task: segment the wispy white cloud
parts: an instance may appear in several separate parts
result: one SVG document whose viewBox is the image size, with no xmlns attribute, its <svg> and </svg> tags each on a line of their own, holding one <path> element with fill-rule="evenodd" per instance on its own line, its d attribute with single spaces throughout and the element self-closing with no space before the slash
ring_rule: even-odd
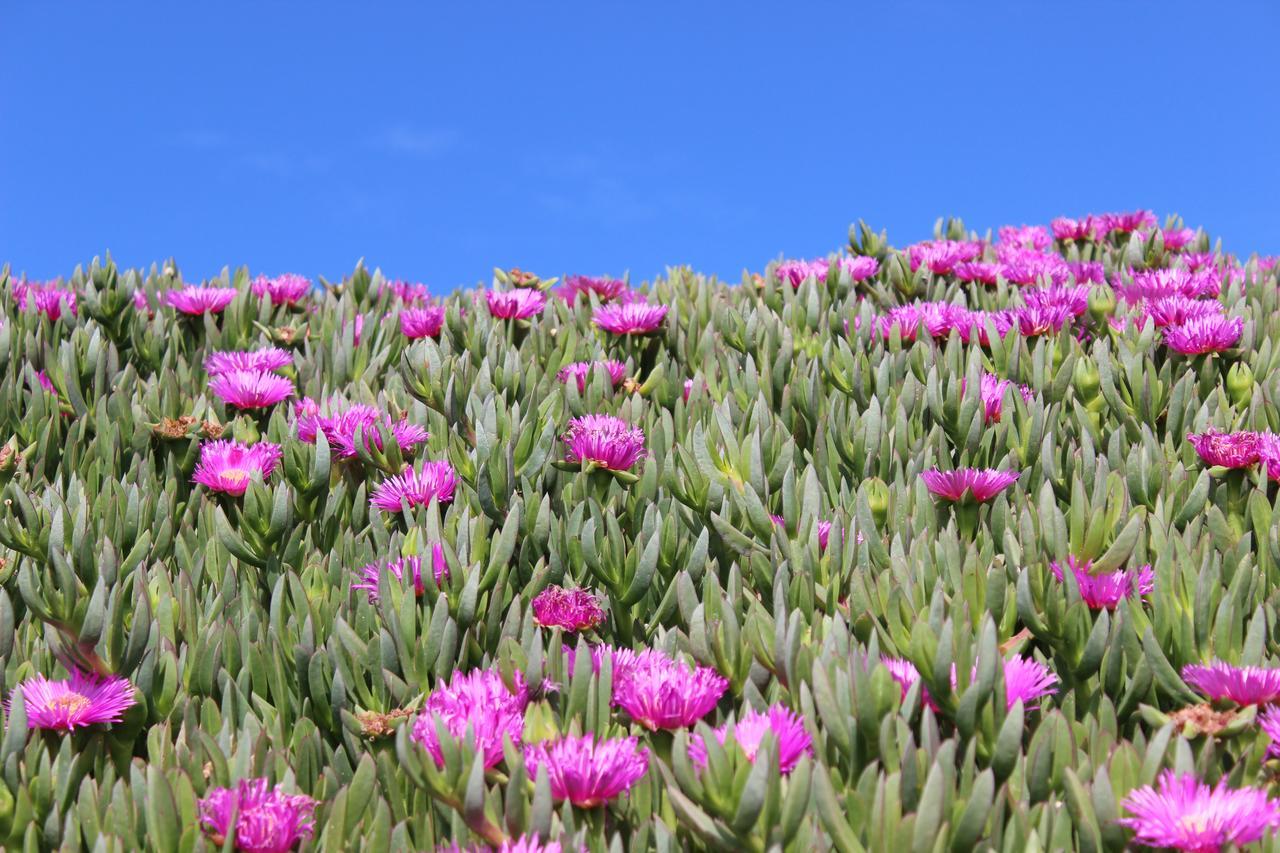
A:
<svg viewBox="0 0 1280 853">
<path fill-rule="evenodd" d="M 457 131 L 445 128 L 427 129 L 417 128 L 406 125 L 399 125 L 386 128 L 370 137 L 368 141 L 371 146 L 382 150 L 419 157 L 430 158 L 442 156 L 454 148 L 460 142 L 460 135 Z"/>
</svg>

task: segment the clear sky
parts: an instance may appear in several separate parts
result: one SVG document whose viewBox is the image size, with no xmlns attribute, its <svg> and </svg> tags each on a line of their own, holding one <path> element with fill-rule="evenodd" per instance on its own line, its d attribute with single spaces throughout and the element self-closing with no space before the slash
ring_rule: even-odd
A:
<svg viewBox="0 0 1280 853">
<path fill-rule="evenodd" d="M 125 266 L 176 257 L 188 280 L 244 263 L 257 272 L 341 276 L 362 256 L 391 276 L 426 282 L 439 292 L 489 279 L 493 266 L 518 266 L 544 274 L 629 272 L 641 280 L 681 262 L 734 279 L 778 256 L 814 256 L 842 246 L 850 223 L 862 216 L 900 245 L 928 235 L 937 216 L 960 215 L 974 229 L 1140 205 L 1204 226 L 1234 252 L 1280 253 L 1280 9 L 1274 2 L 1142 2 L 628 3 L 31 3 L 0 0 L 0 259 L 38 279 L 63 274 L 107 249 Z"/>
</svg>

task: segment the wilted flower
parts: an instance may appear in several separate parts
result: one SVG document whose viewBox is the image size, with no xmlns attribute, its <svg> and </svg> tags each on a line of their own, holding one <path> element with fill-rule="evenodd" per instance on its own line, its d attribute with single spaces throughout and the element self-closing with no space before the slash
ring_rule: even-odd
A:
<svg viewBox="0 0 1280 853">
<path fill-rule="evenodd" d="M 604 621 L 605 614 L 597 597 L 587 589 L 566 589 L 556 586 L 549 586 L 534 598 L 531 604 L 535 623 L 544 627 L 560 627 L 567 631 L 581 631 L 593 629 Z"/>
<path fill-rule="evenodd" d="M 286 274 L 273 278 L 261 275 L 254 279 L 250 286 L 252 293 L 260 298 L 269 298 L 273 305 L 294 305 L 305 297 L 311 289 L 311 282 L 305 277 L 295 274 Z"/>
<path fill-rule="evenodd" d="M 1219 850 L 1226 845 L 1243 845 L 1258 841 L 1269 830 L 1280 828 L 1280 802 L 1269 799 L 1264 790 L 1247 787 L 1232 790 L 1224 776 L 1212 789 L 1189 773 L 1180 775 L 1171 770 L 1161 772 L 1155 789 L 1148 785 L 1130 792 L 1121 804 L 1134 817 L 1122 818 L 1116 822 L 1135 831 L 1135 841 L 1142 845 L 1202 853 Z"/>
<path fill-rule="evenodd" d="M 252 476 L 256 475 L 263 480 L 269 477 L 281 459 L 282 451 L 279 445 L 266 442 L 248 445 L 226 440 L 218 440 L 202 444 L 200 448 L 200 459 L 195 469 L 192 480 L 213 491 L 235 496 L 243 495 Z"/>
<path fill-rule="evenodd" d="M 978 469 L 968 468 L 945 471 L 935 468 L 921 473 L 921 478 L 930 492 L 949 501 L 959 501 L 971 494 L 974 500 L 981 502 L 989 500 L 1009 486 L 1016 482 L 1019 476 L 1018 472 L 993 469 Z"/>
<path fill-rule="evenodd" d="M 579 808 L 594 808 L 629 790 L 648 770 L 648 754 L 634 737 L 597 740 L 593 733 L 582 736 L 567 736 L 551 741 L 530 745 L 525 748 L 525 761 L 530 778 L 536 779 L 540 767 L 545 769 L 553 798 L 568 801 Z"/>
<path fill-rule="evenodd" d="M 1137 569 L 1120 570 L 1091 575 L 1091 560 L 1077 561 L 1075 557 L 1068 555 L 1067 563 L 1077 583 L 1082 600 L 1092 609 L 1114 610 L 1122 600 L 1136 594 L 1140 597 L 1148 595 L 1153 591 L 1154 573 L 1150 565 L 1144 565 Z M 1058 562 L 1050 562 L 1050 570 L 1060 582 L 1064 580 L 1064 572 Z"/>
<path fill-rule="evenodd" d="M 1169 326 L 1164 329 L 1164 342 L 1166 346 L 1182 354 L 1203 354 L 1221 352 L 1235 345 L 1243 332 L 1243 318 L 1232 318 L 1214 314 L 1193 319 L 1177 326 Z"/>
<path fill-rule="evenodd" d="M 504 737 L 509 738 L 514 746 L 519 747 L 524 724 L 524 710 L 529 699 L 523 684 L 518 684 L 518 692 L 513 694 L 504 683 L 496 670 L 477 670 L 467 673 L 455 672 L 447 685 L 438 686 L 426 699 L 423 709 L 414 723 L 411 737 L 425 748 L 438 765 L 444 766 L 444 759 L 436 728 L 436 720 L 441 721 L 449 734 L 456 738 L 464 737 L 470 728 L 474 738 L 472 745 L 482 753 L 485 767 L 493 767 L 502 760 Z"/>
<path fill-rule="evenodd" d="M 667 305 L 653 305 L 643 302 L 629 302 L 601 306 L 594 311 L 592 322 L 598 327 L 614 334 L 625 335 L 640 335 L 653 333 L 660 328 L 669 309 Z"/>
<path fill-rule="evenodd" d="M 1228 699 L 1240 705 L 1267 704 L 1280 700 L 1280 669 L 1250 666 L 1238 667 L 1222 661 L 1215 661 L 1208 665 L 1191 664 L 1183 667 L 1181 674 L 1184 681 L 1210 699 L 1214 701 Z"/>
<path fill-rule="evenodd" d="M 416 595 L 421 595 L 426 589 L 422 574 L 422 558 L 414 555 L 383 563 L 376 562 L 365 565 L 360 571 L 360 580 L 351 584 L 351 590 L 365 590 L 371 603 L 377 602 L 379 580 L 384 569 L 398 579 L 403 580 L 407 572 L 411 579 Z M 432 547 L 432 570 L 437 586 L 448 577 L 449 572 L 442 544 L 436 542 Z"/>
<path fill-rule="evenodd" d="M 229 287 L 221 287 L 185 286 L 185 287 L 168 291 L 165 295 L 165 303 L 182 313 L 190 315 L 199 315 L 207 313 L 219 313 L 227 307 L 237 294 L 237 289 Z"/>
<path fill-rule="evenodd" d="M 998 238 L 1000 243 L 1015 246 L 1020 248 L 1041 251 L 1048 249 L 1053 239 L 1048 230 L 1043 226 L 1023 226 L 1003 226 L 998 229 Z"/>
<path fill-rule="evenodd" d="M 267 348 L 251 351 L 212 352 L 205 360 L 205 371 L 212 376 L 235 372 L 265 372 L 274 371 L 293 364 L 293 354 L 276 346 Z"/>
<path fill-rule="evenodd" d="M 648 649 L 633 657 L 615 655 L 613 703 L 627 711 L 633 720 L 649 730 L 685 728 L 693 724 L 712 710 L 729 685 L 728 680 L 710 667 L 691 667 L 682 661 L 671 659 L 660 651 Z"/>
<path fill-rule="evenodd" d="M 307 398 L 298 404 L 297 435 L 301 441 L 315 443 L 317 433 L 322 433 L 340 458 L 350 459 L 358 456 L 357 431 L 362 435 L 364 448 L 384 449 L 379 426 L 385 427 L 402 450 L 409 452 L 429 439 L 426 429 L 405 419 L 393 420 L 391 416 L 370 405 L 359 404 L 342 407 L 328 416 L 321 416 L 315 402 Z"/>
<path fill-rule="evenodd" d="M 404 503 L 410 508 L 428 505 L 434 497 L 441 505 L 452 502 L 457 481 L 457 474 L 447 461 L 428 461 L 421 464 L 418 469 L 411 468 L 400 474 L 389 478 L 375 488 L 370 498 L 371 506 L 382 511 L 393 512 L 400 511 Z"/>
<path fill-rule="evenodd" d="M 714 730 L 715 737 L 723 746 L 731 730 L 738 746 L 753 764 L 766 732 L 772 732 L 777 746 L 779 771 L 785 775 L 792 771 L 804 755 L 813 753 L 810 735 L 804 727 L 803 718 L 783 705 L 775 704 L 763 713 L 750 709 L 746 710 L 735 724 L 726 724 Z M 695 736 L 689 741 L 689 754 L 692 761 L 700 767 L 705 767 L 707 763 L 706 745 L 701 737 Z"/>
<path fill-rule="evenodd" d="M 70 731 L 96 724 L 120 722 L 124 711 L 135 704 L 134 687 L 127 679 L 115 676 L 104 677 L 72 669 L 67 680 L 52 681 L 39 674 L 21 683 L 17 688 L 22 694 L 29 728 L 62 731 Z"/>
<path fill-rule="evenodd" d="M 284 853 L 293 849 L 300 840 L 311 837 L 314 832 L 313 812 L 317 802 L 307 796 L 286 794 L 280 786 L 271 789 L 266 778 L 240 780 L 236 788 L 213 788 L 199 803 L 201 823 L 214 846 L 222 846 L 232 832 L 234 819 L 235 849 L 252 853 Z"/>
<path fill-rule="evenodd" d="M 542 291 L 529 288 L 518 288 L 510 291 L 486 291 L 485 296 L 491 316 L 502 319 L 528 319 L 542 313 L 546 305 L 546 296 Z"/>
<path fill-rule="evenodd" d="M 568 429 L 563 437 L 566 448 L 566 459 L 571 463 L 579 464 L 589 462 L 606 469 L 620 471 L 630 470 L 644 454 L 644 432 L 611 415 L 592 414 L 570 420 Z"/>
<path fill-rule="evenodd" d="M 557 289 L 557 293 L 564 301 L 572 304 L 579 300 L 587 300 L 591 294 L 595 294 L 602 302 L 618 299 L 625 299 L 629 294 L 627 281 L 605 277 L 594 277 L 579 275 L 565 277 L 562 285 Z"/>
<path fill-rule="evenodd" d="M 571 380 L 575 380 L 580 392 L 585 390 L 586 384 L 597 366 L 603 367 L 609 376 L 612 384 L 615 387 L 622 382 L 626 375 L 626 364 L 616 360 L 606 361 L 587 361 L 571 363 L 560 370 L 557 375 L 557 379 L 563 383 L 567 383 Z"/>
<path fill-rule="evenodd" d="M 1244 468 L 1259 462 L 1261 434 L 1250 431 L 1222 433 L 1210 427 L 1202 434 L 1188 434 L 1187 438 L 1203 461 L 1209 465 L 1230 468 Z"/>
<path fill-rule="evenodd" d="M 913 272 L 923 266 L 935 274 L 940 275 L 951 273 L 957 264 L 975 260 L 983 254 L 984 244 L 979 241 L 934 240 L 919 242 L 908 247 L 908 252 L 910 267 Z"/>
<path fill-rule="evenodd" d="M 209 384 L 209 388 L 228 405 L 238 409 L 249 409 L 268 408 L 286 399 L 294 394 L 294 383 L 289 379 L 264 370 L 234 370 L 229 372 L 216 374 Z"/>
<path fill-rule="evenodd" d="M 438 337 L 442 329 L 446 312 L 444 306 L 425 306 L 423 307 L 407 307 L 401 310 L 399 322 L 402 333 L 408 338 L 413 340 Z"/>
</svg>

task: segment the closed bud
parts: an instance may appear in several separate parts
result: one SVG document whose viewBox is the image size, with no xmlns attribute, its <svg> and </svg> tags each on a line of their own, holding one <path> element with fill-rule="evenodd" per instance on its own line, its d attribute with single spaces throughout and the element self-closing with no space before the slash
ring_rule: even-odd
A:
<svg viewBox="0 0 1280 853">
<path fill-rule="evenodd" d="M 1103 284 L 1099 284 L 1091 287 L 1088 298 L 1088 311 L 1093 320 L 1100 323 L 1105 321 L 1114 314 L 1116 307 L 1116 295 L 1110 286 Z"/>
<path fill-rule="evenodd" d="M 868 502 L 877 527 L 883 527 L 887 518 L 889 507 L 890 497 L 887 485 L 877 477 L 866 482 Z"/>
<path fill-rule="evenodd" d="M 1077 360 L 1073 372 L 1073 385 L 1083 401 L 1093 400 L 1098 394 L 1100 386 L 1100 376 L 1097 368 L 1092 359 L 1086 356 Z"/>
<path fill-rule="evenodd" d="M 1226 382 L 1228 394 L 1233 403 L 1242 407 L 1247 406 L 1251 400 L 1254 383 L 1253 373 L 1249 365 L 1243 362 L 1237 362 L 1228 372 Z"/>
</svg>

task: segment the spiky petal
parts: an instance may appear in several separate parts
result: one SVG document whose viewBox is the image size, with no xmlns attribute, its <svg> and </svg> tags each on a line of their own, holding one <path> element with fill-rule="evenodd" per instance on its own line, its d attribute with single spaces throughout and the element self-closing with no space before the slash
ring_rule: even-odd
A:
<svg viewBox="0 0 1280 853">
<path fill-rule="evenodd" d="M 554 800 L 568 800 L 579 808 L 593 808 L 601 805 L 629 790 L 648 770 L 648 754 L 635 737 L 597 739 L 593 733 L 582 736 L 565 736 L 555 740 L 527 746 L 525 750 L 526 767 L 531 778 L 536 779 L 540 770 L 545 770 Z"/>
<path fill-rule="evenodd" d="M 70 731 L 95 724 L 120 722 L 124 711 L 135 704 L 134 687 L 127 679 L 115 676 L 103 677 L 73 669 L 66 680 L 53 681 L 40 674 L 21 683 L 18 688 L 22 695 L 29 728 L 59 731 Z"/>
<path fill-rule="evenodd" d="M 293 355 L 286 350 L 276 347 L 268 347 L 259 350 L 245 351 L 212 352 L 206 359 L 205 364 L 206 372 L 212 376 L 241 371 L 254 372 L 266 372 L 275 371 L 293 364 Z"/>
<path fill-rule="evenodd" d="M 1091 560 L 1077 561 L 1074 556 L 1068 556 L 1067 565 L 1075 579 L 1082 599 L 1090 609 L 1114 610 L 1121 600 L 1135 595 L 1142 597 L 1149 595 L 1154 589 L 1154 572 L 1149 564 L 1136 569 L 1125 569 L 1097 574 L 1090 574 Z M 1063 569 L 1057 561 L 1050 563 L 1050 570 L 1061 583 L 1065 578 Z"/>
<path fill-rule="evenodd" d="M 612 300 L 626 300 L 629 294 L 627 281 L 605 277 L 593 277 L 581 275 L 572 275 L 566 277 L 562 285 L 556 290 L 556 294 L 566 302 L 571 303 L 588 300 L 591 294 L 595 294 L 603 303 Z"/>
<path fill-rule="evenodd" d="M 785 775 L 792 771 L 804 755 L 813 753 L 811 738 L 805 727 L 802 717 L 783 705 L 775 704 L 762 713 L 751 709 L 746 710 L 735 724 L 726 724 L 714 730 L 715 737 L 723 746 L 731 731 L 738 746 L 750 761 L 754 763 L 758 751 L 766 733 L 773 732 L 777 750 L 779 771 Z M 707 750 L 703 738 L 694 736 L 689 743 L 689 754 L 692 761 L 700 767 L 705 767 L 707 762 Z"/>
<path fill-rule="evenodd" d="M 251 478 L 255 476 L 262 480 L 268 478 L 281 460 L 282 451 L 279 445 L 266 442 L 247 445 L 227 440 L 218 440 L 201 444 L 200 457 L 192 478 L 193 482 L 204 486 L 212 491 L 235 496 L 243 495 Z"/>
<path fill-rule="evenodd" d="M 580 464 L 586 461 L 610 470 L 624 471 L 631 469 L 644 454 L 644 434 L 641 429 L 633 427 L 620 419 L 609 415 L 593 414 L 570 420 L 568 429 L 562 438 L 566 446 L 566 459 L 571 463 Z"/>
<path fill-rule="evenodd" d="M 614 334 L 623 335 L 643 335 L 655 332 L 661 327 L 669 308 L 665 305 L 651 305 L 644 302 L 635 301 L 626 303 L 604 305 L 594 311 L 592 321 L 598 327 Z"/>
<path fill-rule="evenodd" d="M 1181 674 L 1184 681 L 1211 700 L 1230 700 L 1240 705 L 1269 704 L 1280 700 L 1280 669 L 1251 666 L 1238 667 L 1218 659 L 1207 665 L 1195 664 L 1184 666 Z"/>
<path fill-rule="evenodd" d="M 546 305 L 546 297 L 543 292 L 530 288 L 519 288 L 509 291 L 487 291 L 485 295 L 489 311 L 492 317 L 503 319 L 528 319 L 542 313 Z"/>
<path fill-rule="evenodd" d="M 168 291 L 165 295 L 165 303 L 182 313 L 193 316 L 208 313 L 221 313 L 237 295 L 236 288 L 221 287 L 187 286 L 182 288 Z"/>
<path fill-rule="evenodd" d="M 254 279 L 250 286 L 252 293 L 260 298 L 269 299 L 273 305 L 293 305 L 305 298 L 312 288 L 311 282 L 303 276 L 295 274 L 284 274 L 273 278 L 261 275 Z"/>
<path fill-rule="evenodd" d="M 202 826 L 215 846 L 221 846 L 232 832 L 234 820 L 235 849 L 252 853 L 287 853 L 301 840 L 314 834 L 313 812 L 317 802 L 307 796 L 286 794 L 281 786 L 271 788 L 266 778 L 241 780 L 235 788 L 214 788 L 199 803 Z"/>
<path fill-rule="evenodd" d="M 260 370 L 235 370 L 217 375 L 209 382 L 209 387 L 219 398 L 232 407 L 243 410 L 268 408 L 286 399 L 295 393 L 293 382 L 289 379 L 268 371 Z"/>
<path fill-rule="evenodd" d="M 968 468 L 945 471 L 935 468 L 921 473 L 921 478 L 930 492 L 937 496 L 950 501 L 959 501 L 970 495 L 978 502 L 986 502 L 1018 480 L 1018 472 L 993 469 L 978 469 Z"/>
<path fill-rule="evenodd" d="M 1243 319 L 1238 317 L 1232 318 L 1215 314 L 1195 318 L 1177 326 L 1169 326 L 1164 329 L 1164 343 L 1171 349 L 1183 354 L 1192 355 L 1222 352 L 1232 347 L 1237 343 L 1243 332 Z"/>
<path fill-rule="evenodd" d="M 671 659 L 660 651 L 650 649 L 633 656 L 615 654 L 613 703 L 627 711 L 633 720 L 651 731 L 661 729 L 671 730 L 688 727 L 712 710 L 729 685 L 728 681 L 711 667 L 691 667 L 682 661 Z"/>
<path fill-rule="evenodd" d="M 581 631 L 593 629 L 604 621 L 605 614 L 596 595 L 585 589 L 566 589 L 556 586 L 549 586 L 534 598 L 531 604 L 535 623 L 544 627 L 560 627 L 567 631 Z"/>
<path fill-rule="evenodd" d="M 308 398 L 298 405 L 297 432 L 299 439 L 308 443 L 314 443 L 318 433 L 322 433 L 340 458 L 349 459 L 358 456 L 358 443 L 367 448 L 383 449 L 383 442 L 379 430 L 380 426 L 386 429 L 403 451 L 410 452 L 418 445 L 428 440 L 430 434 L 420 425 L 410 423 L 404 418 L 396 420 L 372 405 L 359 404 L 346 406 L 334 405 L 336 410 L 327 416 L 320 415 L 318 405 Z M 362 439 L 357 439 L 358 432 Z"/>
<path fill-rule="evenodd" d="M 434 497 L 441 505 L 452 502 L 457 481 L 457 474 L 447 461 L 429 461 L 423 463 L 417 468 L 410 468 L 401 474 L 391 477 L 376 487 L 370 499 L 371 506 L 382 511 L 391 512 L 401 511 L 403 503 L 410 508 L 428 505 Z"/>
<path fill-rule="evenodd" d="M 557 379 L 564 384 L 575 380 L 580 392 L 585 391 L 586 384 L 594 374 L 596 367 L 603 367 L 614 387 L 620 384 L 626 376 L 626 365 L 622 362 L 615 360 L 606 361 L 585 361 L 571 363 L 560 370 L 557 375 Z"/>
<path fill-rule="evenodd" d="M 429 306 L 420 307 L 409 307 L 402 309 L 399 320 L 402 333 L 411 340 L 416 340 L 424 338 L 436 338 L 441 334 L 446 312 L 443 306 Z"/>
<path fill-rule="evenodd" d="M 423 746 L 437 764 L 443 766 L 444 758 L 436 729 L 437 721 L 443 723 L 446 731 L 455 738 L 464 738 L 470 728 L 473 737 L 472 745 L 483 754 L 485 767 L 490 768 L 502 760 L 504 738 L 509 738 L 514 746 L 519 747 L 524 724 L 524 710 L 528 701 L 527 691 L 521 682 L 515 694 L 509 690 L 496 670 L 477 670 L 467 673 L 455 672 L 447 685 L 438 686 L 428 697 L 412 729 L 411 737 Z"/>
<path fill-rule="evenodd" d="M 1280 828 L 1280 802 L 1269 798 L 1265 790 L 1248 787 L 1231 790 L 1225 777 L 1211 788 L 1189 773 L 1180 775 L 1171 770 L 1164 770 L 1158 779 L 1156 787 L 1147 786 L 1131 791 L 1121 804 L 1133 817 L 1120 818 L 1117 822 L 1135 831 L 1135 841 L 1142 845 L 1195 852 L 1216 851 L 1227 845 L 1239 846 L 1257 841 L 1268 831 Z"/>
<path fill-rule="evenodd" d="M 1226 433 L 1219 432 L 1210 427 L 1202 434 L 1188 434 L 1187 438 L 1203 461 L 1208 465 L 1229 468 L 1244 468 L 1259 462 L 1262 438 L 1260 433 L 1249 431 Z"/>
<path fill-rule="evenodd" d="M 416 595 L 420 596 L 426 591 L 422 573 L 422 558 L 416 555 L 401 558 L 385 563 L 376 562 L 365 565 L 360 571 L 360 580 L 351 584 L 351 589 L 365 591 L 371 603 L 378 601 L 378 591 L 381 575 L 384 569 L 396 578 L 402 581 L 407 573 L 411 579 Z M 435 543 L 432 547 L 432 570 L 437 586 L 448 577 L 449 573 L 442 543 Z"/>
</svg>

